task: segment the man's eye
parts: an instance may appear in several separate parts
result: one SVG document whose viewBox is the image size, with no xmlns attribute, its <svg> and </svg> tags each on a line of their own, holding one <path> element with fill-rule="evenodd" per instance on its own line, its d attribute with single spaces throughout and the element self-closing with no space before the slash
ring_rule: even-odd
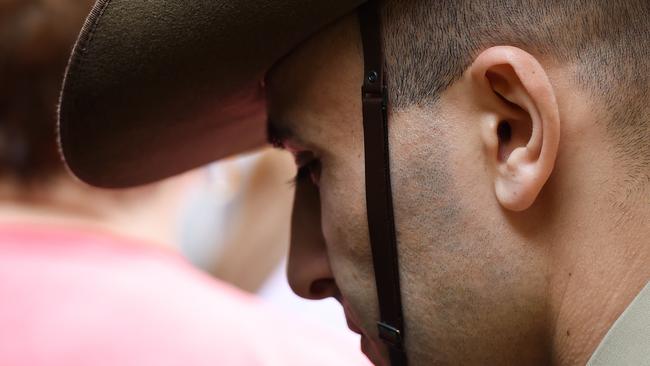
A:
<svg viewBox="0 0 650 366">
<path fill-rule="evenodd" d="M 320 178 L 320 162 L 317 160 L 312 160 L 312 161 L 298 168 L 297 176 L 292 181 L 294 185 L 298 183 L 302 182 L 306 179 L 310 179 L 314 185 L 318 186 Z"/>
<path fill-rule="evenodd" d="M 310 174 L 310 171 L 308 166 L 302 166 L 304 167 L 299 167 L 296 175 L 294 179 L 293 178 L 294 183 L 297 183 L 305 179 L 309 178 Z"/>
</svg>

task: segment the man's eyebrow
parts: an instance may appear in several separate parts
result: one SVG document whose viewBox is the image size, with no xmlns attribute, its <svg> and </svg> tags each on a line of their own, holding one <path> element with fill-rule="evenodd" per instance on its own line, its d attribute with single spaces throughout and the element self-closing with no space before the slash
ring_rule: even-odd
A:
<svg viewBox="0 0 650 366">
<path fill-rule="evenodd" d="M 270 144 L 277 148 L 284 148 L 284 141 L 293 138 L 295 135 L 293 131 L 284 124 L 274 120 L 268 119 L 267 124 L 267 139 Z"/>
</svg>

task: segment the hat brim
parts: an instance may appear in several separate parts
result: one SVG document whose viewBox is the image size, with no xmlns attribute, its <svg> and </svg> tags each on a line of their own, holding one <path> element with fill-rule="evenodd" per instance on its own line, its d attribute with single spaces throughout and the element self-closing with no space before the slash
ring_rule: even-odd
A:
<svg viewBox="0 0 650 366">
<path fill-rule="evenodd" d="M 88 18 L 73 51 L 66 75 L 61 97 L 59 116 L 59 136 L 62 154 L 70 170 L 83 181 L 99 187 L 122 188 L 145 184 L 169 177 L 225 157 L 261 146 L 266 143 L 266 97 L 262 80 L 270 67 L 316 31 L 357 8 L 365 0 L 287 0 L 281 1 L 239 0 L 235 2 L 222 0 L 165 1 L 159 0 L 98 0 Z"/>
</svg>

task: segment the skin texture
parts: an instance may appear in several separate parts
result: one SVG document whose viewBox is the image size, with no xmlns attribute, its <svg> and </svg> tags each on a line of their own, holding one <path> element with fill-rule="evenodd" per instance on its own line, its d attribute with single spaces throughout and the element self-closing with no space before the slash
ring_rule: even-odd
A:
<svg viewBox="0 0 650 366">
<path fill-rule="evenodd" d="M 624 169 L 611 154 L 612 144 L 604 129 L 593 122 L 599 119 L 598 103 L 569 81 L 572 65 L 559 65 L 510 46 L 495 46 L 481 51 L 459 80 L 444 91 L 437 102 L 390 111 L 391 168 L 409 361 L 413 365 L 584 365 L 610 326 L 650 277 L 648 187 L 626 189 Z M 283 147 L 295 154 L 299 166 L 311 163 L 311 173 L 297 182 L 289 273 L 290 284 L 298 295 L 314 299 L 334 296 L 342 302 L 353 328 L 360 328 L 364 352 L 378 365 L 387 365 L 386 353 L 376 334 L 377 304 L 366 216 L 362 122 L 359 92 L 363 70 L 358 27 L 354 14 L 314 36 L 275 67 L 268 76 L 269 116 L 274 130 L 281 131 Z"/>
</svg>

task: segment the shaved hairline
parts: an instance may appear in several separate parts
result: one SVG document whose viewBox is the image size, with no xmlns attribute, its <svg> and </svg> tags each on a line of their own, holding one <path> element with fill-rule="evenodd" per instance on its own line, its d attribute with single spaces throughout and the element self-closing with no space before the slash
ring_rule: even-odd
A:
<svg viewBox="0 0 650 366">
<path fill-rule="evenodd" d="M 629 173 L 634 181 L 650 181 L 650 65 L 650 0 L 504 0 L 496 2 L 477 0 L 385 0 L 382 13 L 391 105 L 394 110 L 406 109 L 410 106 L 432 104 L 437 101 L 441 93 L 458 80 L 480 52 L 492 46 L 509 45 L 521 48 L 538 57 L 549 57 L 560 63 L 574 63 L 577 67 L 573 82 L 579 87 L 585 90 L 601 105 L 605 115 L 601 122 L 609 133 L 618 157 L 629 165 Z"/>
</svg>

